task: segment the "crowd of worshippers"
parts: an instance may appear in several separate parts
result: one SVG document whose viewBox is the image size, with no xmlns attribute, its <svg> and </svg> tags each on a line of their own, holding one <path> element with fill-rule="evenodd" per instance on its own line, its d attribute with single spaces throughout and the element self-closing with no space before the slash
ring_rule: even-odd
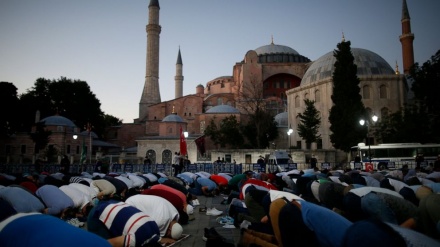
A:
<svg viewBox="0 0 440 247">
<path fill-rule="evenodd" d="M 160 173 L 127 173 L 123 174 L 111 173 L 106 174 L 98 173 L 64 174 L 59 172 L 51 174 L 44 172 L 31 174 L 27 173 L 16 175 L 0 173 L 0 246 L 30 246 L 44 238 L 44 246 L 77 246 L 83 244 L 90 246 L 95 243 L 99 246 L 160 246 L 174 243 L 182 237 L 184 226 L 194 219 L 192 204 L 199 203 L 195 195 L 189 193 L 188 187 L 182 179 Z"/>
<path fill-rule="evenodd" d="M 432 170 L 410 169 L 377 170 L 368 172 L 348 169 L 321 170 L 317 168 L 274 173 L 247 171 L 241 174 L 196 172 L 185 172 L 172 176 L 162 173 L 118 173 L 68 174 L 58 173 L 24 174 L 20 175 L 0 174 L 0 242 L 2 246 L 29 246 L 44 238 L 45 246 L 59 246 L 62 240 L 63 246 L 76 246 L 80 244 L 104 246 L 160 246 L 170 244 L 181 238 L 185 226 L 193 218 L 194 207 L 199 206 L 197 196 L 213 197 L 220 195 L 228 195 L 222 204 L 228 204 L 227 215 L 233 219 L 234 226 L 242 229 L 239 246 L 416 246 L 420 244 L 427 246 L 440 246 L 440 166 L 435 165 Z M 80 229 L 86 222 L 87 230 Z M 209 241 L 210 236 L 204 236 Z"/>
<path fill-rule="evenodd" d="M 410 169 L 406 166 L 400 169 L 386 170 L 365 171 L 348 169 L 318 170 L 319 169 L 294 170 L 272 174 L 249 172 L 232 177 L 228 184 L 230 192 L 227 202 L 229 216 L 234 218 L 234 225 L 243 229 L 239 246 L 397 246 L 440 246 L 440 163 L 436 162 L 433 169 L 425 170 L 420 168 Z M 237 176 L 242 176 L 240 180 L 233 180 Z"/>
</svg>

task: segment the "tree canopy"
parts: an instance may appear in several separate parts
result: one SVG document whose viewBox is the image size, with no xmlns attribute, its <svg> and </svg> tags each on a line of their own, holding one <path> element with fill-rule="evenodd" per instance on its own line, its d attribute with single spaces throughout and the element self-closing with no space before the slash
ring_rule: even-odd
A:
<svg viewBox="0 0 440 247">
<path fill-rule="evenodd" d="M 440 97 L 437 96 L 440 91 L 440 50 L 420 67 L 418 63 L 413 65 L 410 71 L 410 76 L 407 78 L 410 85 L 412 85 L 410 89 L 414 92 L 414 99 L 410 99 L 403 109 L 387 116 L 383 116 L 381 122 L 378 123 L 374 135 L 380 142 L 387 143 L 409 142 L 432 143 L 440 143 L 440 129 L 437 127 L 440 126 Z"/>
<path fill-rule="evenodd" d="M 360 85 L 360 80 L 357 76 L 357 66 L 354 62 L 354 57 L 351 51 L 350 41 L 343 41 L 337 45 L 338 50 L 333 51 L 336 59 L 334 72 L 333 73 L 333 91 L 331 97 L 333 105 L 330 111 L 329 120 L 331 124 L 330 131 L 331 129 L 330 139 L 335 148 L 348 152 L 351 147 L 355 145 L 366 136 L 366 127 L 362 128 L 359 124 L 359 119 L 364 118 L 366 111 L 361 99 L 359 83 Z"/>
<path fill-rule="evenodd" d="M 19 116 L 20 112 L 19 105 L 19 101 L 17 93 L 17 89 L 12 83 L 6 82 L 0 82 L 0 113 L 1 111 L 0 118 L 0 138 L 4 138 L 9 136 L 15 132 L 18 128 L 19 122 Z"/>
<path fill-rule="evenodd" d="M 35 123 L 35 115 L 38 110 L 40 113 L 41 119 L 58 114 L 70 119 L 75 123 L 77 127 L 83 130 L 88 122 L 93 125 L 93 130 L 98 136 L 102 136 L 106 127 L 110 124 L 120 124 L 123 122 L 114 116 L 104 114 L 101 109 L 101 104 L 86 82 L 81 80 L 74 80 L 63 77 L 62 78 L 51 80 L 43 78 L 38 78 L 35 82 L 34 86 L 25 93 L 19 96 L 18 111 L 20 113 L 17 117 L 17 122 L 21 124 L 18 127 L 19 130 L 29 132 L 31 128 Z"/>
<path fill-rule="evenodd" d="M 300 121 L 297 128 L 299 136 L 305 140 L 309 146 L 312 142 L 316 142 L 322 135 L 318 134 L 321 121 L 319 114 L 319 112 L 314 105 L 315 101 L 310 100 L 305 98 L 304 102 L 306 106 L 304 113 L 299 113 L 298 116 Z"/>
</svg>

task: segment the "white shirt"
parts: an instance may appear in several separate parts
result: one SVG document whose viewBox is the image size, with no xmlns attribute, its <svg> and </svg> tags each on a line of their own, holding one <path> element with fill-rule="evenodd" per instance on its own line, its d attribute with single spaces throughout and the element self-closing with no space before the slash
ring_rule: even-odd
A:
<svg viewBox="0 0 440 247">
<path fill-rule="evenodd" d="M 409 187 L 408 185 L 400 181 L 394 179 L 390 179 L 390 177 L 388 180 L 391 186 L 393 186 L 395 191 L 398 192 L 405 187 Z"/>
<path fill-rule="evenodd" d="M 177 210 L 170 202 L 163 198 L 158 196 L 150 195 L 135 195 L 128 198 L 125 202 L 130 205 L 135 207 L 141 211 L 145 213 L 155 220 L 159 228 L 161 237 L 164 237 L 167 231 L 169 225 L 171 221 L 179 219 L 179 214 Z"/>
<path fill-rule="evenodd" d="M 133 187 L 137 188 L 141 188 L 145 183 L 145 181 L 140 178 L 140 177 L 135 174 L 131 173 L 129 173 L 127 174 L 129 179 L 133 182 Z"/>
<path fill-rule="evenodd" d="M 284 191 L 270 190 L 269 193 L 271 201 L 273 201 L 277 199 L 285 197 L 286 199 L 290 201 L 295 200 L 305 200 L 300 197 L 292 193 L 286 192 Z"/>
<path fill-rule="evenodd" d="M 146 177 L 150 180 L 149 181 L 153 183 L 157 181 L 158 179 L 155 175 L 151 173 L 146 173 L 148 174 L 144 174 L 142 175 Z"/>
<path fill-rule="evenodd" d="M 87 195 L 81 191 L 72 186 L 66 185 L 65 185 L 58 188 L 62 191 L 73 200 L 74 204 L 74 207 L 79 208 L 83 208 L 81 207 L 91 201 Z"/>
<path fill-rule="evenodd" d="M 127 185 L 128 189 L 130 189 L 134 187 L 134 185 L 133 181 L 128 178 L 129 177 L 123 176 L 119 176 L 115 177 L 115 178 L 122 181 Z"/>
<path fill-rule="evenodd" d="M 87 195 L 89 200 L 92 201 L 97 195 L 97 193 L 92 187 L 84 185 L 85 184 L 74 183 L 70 183 L 69 186 L 75 188 L 80 191 Z"/>
</svg>

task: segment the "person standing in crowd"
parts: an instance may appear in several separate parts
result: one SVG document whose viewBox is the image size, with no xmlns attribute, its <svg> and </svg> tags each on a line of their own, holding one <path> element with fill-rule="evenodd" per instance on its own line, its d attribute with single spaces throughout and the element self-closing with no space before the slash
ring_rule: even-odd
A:
<svg viewBox="0 0 440 247">
<path fill-rule="evenodd" d="M 261 169 L 262 172 L 266 172 L 266 164 L 263 156 L 260 155 L 257 161 L 257 164 L 260 165 Z"/>
<path fill-rule="evenodd" d="M 102 166 L 103 164 L 101 160 L 99 159 L 98 159 L 95 165 L 94 173 L 95 172 L 102 173 Z"/>
<path fill-rule="evenodd" d="M 317 159 L 314 154 L 313 156 L 312 154 L 311 160 L 310 158 L 311 169 L 317 168 L 316 167 L 317 163 Z"/>
<path fill-rule="evenodd" d="M 64 174 L 65 175 L 69 174 L 70 172 L 70 162 L 67 155 L 63 155 L 63 158 L 61 159 L 60 166 L 60 172 Z"/>
<path fill-rule="evenodd" d="M 416 163 L 416 169 L 419 169 L 419 171 L 421 167 L 421 163 L 424 162 L 424 157 L 423 153 L 418 153 L 415 159 Z"/>
<path fill-rule="evenodd" d="M 180 164 L 181 158 L 180 153 L 176 152 L 175 152 L 174 156 L 173 163 L 172 167 L 174 168 L 174 175 L 176 178 L 178 173 L 179 175 L 179 171 L 178 171 Z"/>
</svg>

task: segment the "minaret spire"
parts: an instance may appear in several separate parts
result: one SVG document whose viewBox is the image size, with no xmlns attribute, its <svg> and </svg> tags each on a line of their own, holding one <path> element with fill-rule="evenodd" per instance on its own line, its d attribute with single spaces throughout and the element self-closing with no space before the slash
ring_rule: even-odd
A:
<svg viewBox="0 0 440 247">
<path fill-rule="evenodd" d="M 176 65 L 175 85 L 175 98 L 178 98 L 183 96 L 183 78 L 184 80 L 183 73 L 183 65 L 181 56 L 180 45 L 179 48 L 178 55 Z"/>
<path fill-rule="evenodd" d="M 148 116 L 148 108 L 150 105 L 160 103 L 161 101 L 159 86 L 159 43 L 161 28 L 159 24 L 159 12 L 160 8 L 158 0 L 150 0 L 149 9 L 149 14 L 148 23 L 146 27 L 147 37 L 146 71 L 145 80 L 143 91 L 139 105 L 139 121 L 143 121 L 147 120 Z"/>
<path fill-rule="evenodd" d="M 402 34 L 399 38 L 402 45 L 403 70 L 404 74 L 409 74 L 410 69 L 411 67 L 414 63 L 414 56 L 413 45 L 414 35 L 415 34 L 411 33 L 411 28 L 410 17 L 407 5 L 406 0 L 403 0 L 402 9 L 402 16 L 401 20 L 402 30 Z"/>
</svg>

